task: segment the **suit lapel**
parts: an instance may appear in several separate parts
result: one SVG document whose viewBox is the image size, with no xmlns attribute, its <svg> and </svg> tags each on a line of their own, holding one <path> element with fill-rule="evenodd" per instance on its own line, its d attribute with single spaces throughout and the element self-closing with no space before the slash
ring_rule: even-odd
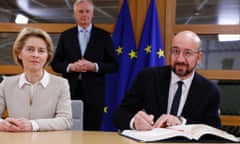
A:
<svg viewBox="0 0 240 144">
<path fill-rule="evenodd" d="M 76 56 L 77 54 L 77 57 L 82 57 L 80 45 L 78 38 L 78 29 L 76 26 L 74 30 L 73 28 L 73 32 L 72 36 L 74 36 L 70 38 L 71 41 L 74 48 L 72 54 L 74 54 L 74 52 Z M 78 51 L 80 53 L 75 53 Z"/>
<path fill-rule="evenodd" d="M 93 24 L 90 34 L 89 41 L 90 42 L 88 42 L 84 56 L 86 57 L 86 55 L 87 55 L 89 50 L 91 50 L 91 48 L 95 48 L 94 43 L 94 38 L 96 37 L 95 34 L 95 29 Z"/>
<path fill-rule="evenodd" d="M 183 114 L 191 112 L 200 100 L 201 98 L 201 90 L 202 92 L 201 88 L 202 90 L 201 82 L 199 78 L 198 74 L 195 73 L 191 86 L 189 90 L 189 91 L 184 107 L 182 113 Z"/>
<path fill-rule="evenodd" d="M 159 112 L 162 113 L 167 113 L 168 102 L 169 88 L 171 72 L 170 71 L 172 70 L 168 69 L 167 69 L 165 73 L 164 77 L 162 73 L 159 73 L 157 82 L 158 82 L 160 83 L 156 86 L 159 86 L 158 91 L 158 96 L 159 106 L 158 110 L 163 110 Z"/>
</svg>

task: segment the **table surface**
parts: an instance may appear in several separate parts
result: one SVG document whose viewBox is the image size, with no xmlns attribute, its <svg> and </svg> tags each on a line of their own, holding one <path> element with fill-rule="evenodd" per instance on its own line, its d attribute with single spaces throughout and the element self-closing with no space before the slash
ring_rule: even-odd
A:
<svg viewBox="0 0 240 144">
<path fill-rule="evenodd" d="M 119 135 L 117 132 L 105 132 L 97 131 L 99 132 L 91 131 L 50 131 L 46 132 L 28 132 L 18 133 L 4 132 L 0 132 L 0 143 L 3 144 L 144 144 L 146 143 L 136 141 Z M 193 143 L 196 144 L 198 143 Z"/>
</svg>

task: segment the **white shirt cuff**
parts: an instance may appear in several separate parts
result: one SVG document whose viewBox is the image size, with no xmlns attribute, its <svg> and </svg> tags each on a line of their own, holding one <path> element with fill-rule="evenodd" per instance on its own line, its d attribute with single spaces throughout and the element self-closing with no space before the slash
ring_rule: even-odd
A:
<svg viewBox="0 0 240 144">
<path fill-rule="evenodd" d="M 32 120 L 31 121 L 32 127 L 32 131 L 39 131 L 40 128 L 36 121 Z"/>
<path fill-rule="evenodd" d="M 70 68 L 71 64 L 72 63 L 68 64 L 66 71 L 69 72 L 70 72 Z"/>
<path fill-rule="evenodd" d="M 187 122 L 187 121 L 184 117 L 180 116 L 178 118 L 180 119 L 182 123 L 181 124 L 181 125 L 185 125 Z"/>
<path fill-rule="evenodd" d="M 130 127 L 131 129 L 135 129 L 134 126 L 134 119 L 135 121 L 134 117 L 133 117 L 130 122 Z"/>
<path fill-rule="evenodd" d="M 100 71 L 99 70 L 99 67 L 97 63 L 95 63 L 96 68 L 96 72 Z"/>
</svg>

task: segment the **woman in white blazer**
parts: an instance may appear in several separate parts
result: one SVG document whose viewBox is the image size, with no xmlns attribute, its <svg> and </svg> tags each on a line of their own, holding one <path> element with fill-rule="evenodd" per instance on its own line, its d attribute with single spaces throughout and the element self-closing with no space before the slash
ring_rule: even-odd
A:
<svg viewBox="0 0 240 144">
<path fill-rule="evenodd" d="M 55 76 L 47 72 L 45 68 L 52 59 L 54 51 L 52 41 L 49 35 L 42 29 L 28 27 L 21 30 L 13 45 L 13 55 L 15 62 L 23 67 L 23 73 L 15 76 L 4 77 L 4 79 L 0 85 L 0 114 L 2 114 L 6 108 L 8 112 L 8 117 L 5 119 L 0 119 L 0 131 L 20 132 L 25 131 L 37 131 L 60 130 L 70 129 L 72 122 L 72 115 L 70 95 L 69 85 L 67 80 L 61 77 Z"/>
</svg>

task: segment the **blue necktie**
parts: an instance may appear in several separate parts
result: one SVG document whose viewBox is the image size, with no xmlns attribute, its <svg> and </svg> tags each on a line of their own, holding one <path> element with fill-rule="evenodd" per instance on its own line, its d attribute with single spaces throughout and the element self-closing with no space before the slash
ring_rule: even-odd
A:
<svg viewBox="0 0 240 144">
<path fill-rule="evenodd" d="M 88 31 L 84 29 L 80 30 L 79 40 L 80 46 L 82 57 L 84 56 L 87 46 L 88 40 Z M 81 80 L 82 78 L 82 74 L 80 73 L 78 78 Z"/>
<path fill-rule="evenodd" d="M 88 41 L 88 31 L 86 30 L 80 30 L 80 45 L 82 56 L 84 56 L 84 52 L 85 53 Z"/>
<path fill-rule="evenodd" d="M 178 109 L 182 93 L 182 88 L 183 82 L 182 81 L 178 81 L 178 83 L 177 81 L 178 87 L 173 100 L 171 108 L 170 114 L 177 116 Z"/>
</svg>

